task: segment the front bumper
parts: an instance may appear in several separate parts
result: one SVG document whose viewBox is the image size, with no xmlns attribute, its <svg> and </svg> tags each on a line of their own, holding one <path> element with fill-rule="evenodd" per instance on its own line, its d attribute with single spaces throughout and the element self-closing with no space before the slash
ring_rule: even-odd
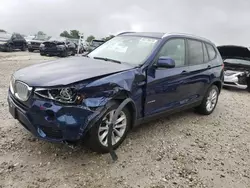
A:
<svg viewBox="0 0 250 188">
<path fill-rule="evenodd" d="M 29 44 L 28 47 L 28 49 L 35 50 L 39 50 L 40 48 L 40 46 Z"/>
<path fill-rule="evenodd" d="M 63 48 L 40 48 L 40 52 L 45 54 L 54 55 L 59 55 L 64 51 L 66 50 Z"/>
<path fill-rule="evenodd" d="M 39 138 L 50 141 L 62 142 L 63 141 L 76 141 L 82 138 L 85 134 L 90 120 L 94 112 L 84 107 L 80 106 L 65 106 L 54 103 L 50 101 L 46 101 L 35 99 L 31 102 L 31 107 L 26 106 L 13 97 L 11 93 L 9 93 L 8 97 L 9 111 L 13 117 L 19 121 L 24 127 L 34 135 Z"/>
<path fill-rule="evenodd" d="M 245 85 L 239 84 L 239 80 L 238 76 L 233 74 L 234 75 L 224 75 L 224 82 L 223 86 L 234 87 L 234 88 L 245 89 L 247 88 L 247 85 Z"/>
</svg>

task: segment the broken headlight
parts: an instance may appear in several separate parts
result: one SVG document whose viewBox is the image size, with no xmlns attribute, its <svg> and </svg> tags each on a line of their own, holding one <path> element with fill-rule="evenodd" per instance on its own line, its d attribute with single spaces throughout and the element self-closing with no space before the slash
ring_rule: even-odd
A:
<svg viewBox="0 0 250 188">
<path fill-rule="evenodd" d="M 79 98 L 79 96 L 77 94 L 77 90 L 74 88 L 66 87 L 68 88 L 59 88 L 53 89 L 39 88 L 35 89 L 35 94 L 36 94 L 42 97 L 53 100 L 64 103 L 76 103 Z"/>
</svg>

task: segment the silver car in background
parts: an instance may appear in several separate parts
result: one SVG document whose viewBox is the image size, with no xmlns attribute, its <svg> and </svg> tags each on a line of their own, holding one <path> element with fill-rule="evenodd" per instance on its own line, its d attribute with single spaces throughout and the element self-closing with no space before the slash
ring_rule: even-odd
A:
<svg viewBox="0 0 250 188">
<path fill-rule="evenodd" d="M 227 87 L 233 87 L 241 89 L 247 89 L 250 93 L 250 52 L 249 48 L 241 46 L 235 46 L 229 45 L 227 46 L 219 46 L 217 47 L 223 59 L 224 63 L 224 86 Z"/>
</svg>

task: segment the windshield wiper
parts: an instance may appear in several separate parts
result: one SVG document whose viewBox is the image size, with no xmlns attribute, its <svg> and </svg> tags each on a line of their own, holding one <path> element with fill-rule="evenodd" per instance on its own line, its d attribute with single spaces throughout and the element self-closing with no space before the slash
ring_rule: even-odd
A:
<svg viewBox="0 0 250 188">
<path fill-rule="evenodd" d="M 120 61 L 107 58 L 99 57 L 92 57 L 95 59 L 107 61 L 109 61 L 121 64 L 121 62 Z"/>
</svg>

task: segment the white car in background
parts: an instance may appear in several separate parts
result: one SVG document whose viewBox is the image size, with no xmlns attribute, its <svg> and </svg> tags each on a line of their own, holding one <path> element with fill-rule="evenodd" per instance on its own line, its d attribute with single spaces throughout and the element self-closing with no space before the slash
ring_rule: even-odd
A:
<svg viewBox="0 0 250 188">
<path fill-rule="evenodd" d="M 219 46 L 217 47 L 223 59 L 224 63 L 224 86 L 229 87 L 233 87 L 241 89 L 247 89 L 250 93 L 250 52 L 249 48 L 241 46 L 238 46 L 228 45 L 226 46 Z"/>
</svg>

